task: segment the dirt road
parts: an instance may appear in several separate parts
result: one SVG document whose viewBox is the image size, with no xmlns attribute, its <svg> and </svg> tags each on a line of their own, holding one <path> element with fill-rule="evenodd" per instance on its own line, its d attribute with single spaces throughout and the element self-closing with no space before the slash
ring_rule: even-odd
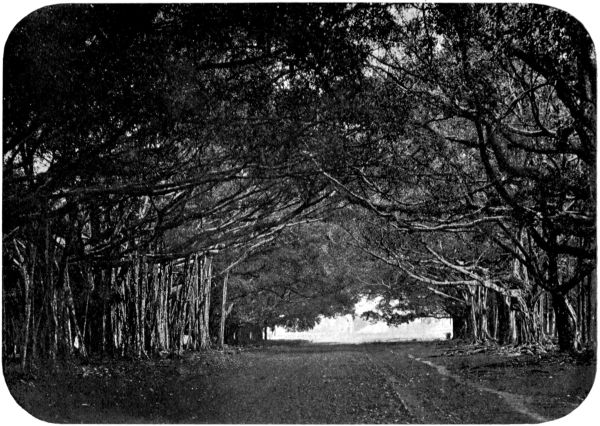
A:
<svg viewBox="0 0 600 426">
<path fill-rule="evenodd" d="M 192 355 L 180 360 L 163 360 L 129 369 L 125 366 L 111 368 L 87 366 L 80 372 L 65 376 L 55 382 L 17 380 L 10 387 L 17 400 L 38 417 L 55 422 L 234 423 L 535 423 L 560 417 L 572 410 L 584 396 L 592 382 L 589 377 L 590 366 L 544 367 L 525 362 L 501 363 L 485 357 L 479 363 L 476 358 L 452 359 L 440 356 L 441 350 L 438 345 L 417 343 L 357 345 L 315 345 L 299 343 L 274 345 L 221 355 Z M 550 372 L 560 380 L 560 387 L 552 391 L 547 377 Z M 528 379 L 523 382 L 524 370 Z"/>
</svg>

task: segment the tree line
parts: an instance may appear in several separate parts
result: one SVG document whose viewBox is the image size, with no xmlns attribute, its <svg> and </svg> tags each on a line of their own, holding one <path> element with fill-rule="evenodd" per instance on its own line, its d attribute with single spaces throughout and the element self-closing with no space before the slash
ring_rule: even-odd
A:
<svg viewBox="0 0 600 426">
<path fill-rule="evenodd" d="M 395 265 L 409 278 L 441 289 L 453 287 L 450 296 L 464 298 L 471 337 L 482 341 L 491 337 L 502 342 L 537 341 L 556 332 L 561 349 L 573 349 L 594 340 L 595 284 L 595 62 L 592 43 L 584 27 L 564 12 L 540 6 L 421 6 L 404 15 L 397 50 L 374 54 L 373 67 L 401 94 L 418 100 L 405 124 L 402 144 L 389 145 L 392 152 L 382 164 L 397 175 L 380 179 L 382 165 L 357 171 L 360 187 L 343 186 L 345 192 L 384 219 L 389 229 L 375 244 L 375 255 Z M 501 324 L 490 329 L 489 319 Z"/>
<path fill-rule="evenodd" d="M 3 354 L 27 364 L 34 359 L 105 353 L 139 356 L 226 343 L 241 325 L 311 327 L 320 314 L 347 312 L 360 294 L 384 295 L 390 322 L 406 320 L 390 308 L 399 301 L 421 315 L 443 312 L 452 316 L 468 338 L 505 343 L 539 341 L 557 336 L 561 349 L 571 350 L 593 342 L 595 334 L 595 58 L 589 34 L 570 15 L 547 7 L 527 5 L 62 5 L 37 10 L 17 25 L 8 39 L 5 55 L 3 169 Z"/>
</svg>

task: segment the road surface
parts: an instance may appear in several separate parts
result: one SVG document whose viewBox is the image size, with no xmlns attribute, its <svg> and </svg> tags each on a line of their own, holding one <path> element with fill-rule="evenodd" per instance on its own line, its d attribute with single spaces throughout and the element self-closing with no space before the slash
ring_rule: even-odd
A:
<svg viewBox="0 0 600 426">
<path fill-rule="evenodd" d="M 456 423 L 533 423 L 546 420 L 542 416 L 520 405 L 518 396 L 513 399 L 482 389 L 478 385 L 451 376 L 433 365 L 424 362 L 417 356 L 419 345 L 303 345 L 299 346 L 275 346 L 268 349 L 243 354 L 244 362 L 239 368 L 211 380 L 211 388 L 199 392 L 203 408 L 192 421 L 219 423 Z M 186 371 L 190 378 L 194 376 L 192 371 Z"/>
<path fill-rule="evenodd" d="M 452 369 L 438 344 L 413 343 L 348 345 L 286 343 L 245 350 L 232 349 L 227 353 L 191 354 L 179 359 L 78 367 L 75 373 L 50 376 L 36 381 L 14 380 L 11 391 L 19 403 L 37 417 L 53 422 L 130 423 L 343 423 L 464 423 L 537 423 L 557 418 L 571 411 L 584 397 L 592 382 L 594 366 L 581 366 L 555 363 L 541 366 L 537 360 L 515 363 L 516 358 L 493 360 L 488 356 L 479 357 L 480 365 L 474 365 L 475 357 L 453 357 Z"/>
</svg>

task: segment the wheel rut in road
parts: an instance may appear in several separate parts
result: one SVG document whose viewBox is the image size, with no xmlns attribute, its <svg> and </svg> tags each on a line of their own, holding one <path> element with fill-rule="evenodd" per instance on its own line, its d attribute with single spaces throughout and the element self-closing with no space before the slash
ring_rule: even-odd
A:
<svg viewBox="0 0 600 426">
<path fill-rule="evenodd" d="M 227 372 L 213 377 L 213 388 L 197 406 L 204 407 L 197 420 L 208 422 L 224 423 L 369 423 L 404 424 L 413 422 L 406 410 L 382 375 L 377 374 L 372 363 L 365 359 L 364 353 L 357 346 L 345 346 L 333 347 L 314 345 L 289 349 L 249 352 L 240 355 L 244 361 L 242 366 L 233 374 Z"/>
<path fill-rule="evenodd" d="M 446 424 L 467 423 L 529 423 L 543 421 L 545 418 L 526 407 L 518 395 L 512 395 L 481 386 L 474 386 L 457 376 L 452 375 L 445 367 L 434 364 L 412 355 L 413 349 L 419 350 L 419 345 L 408 345 L 394 350 L 382 346 L 370 345 L 363 348 L 366 359 L 392 387 L 397 398 L 407 410 L 412 423 Z"/>
<path fill-rule="evenodd" d="M 528 397 L 499 390 L 480 385 L 453 374 L 444 366 L 439 365 L 427 360 L 424 360 L 411 354 L 407 356 L 411 359 L 429 366 L 435 368 L 440 375 L 452 378 L 456 382 L 459 384 L 469 386 L 479 390 L 500 396 L 512 409 L 528 417 L 537 422 L 545 422 L 551 420 L 529 409 L 525 404 L 529 399 Z"/>
<path fill-rule="evenodd" d="M 370 354 L 365 351 L 364 356 L 372 366 L 373 369 L 386 381 L 387 381 L 393 390 L 395 396 L 401 405 L 411 418 L 411 423 L 415 422 L 426 423 L 426 420 L 429 416 L 427 411 L 423 405 L 418 402 L 415 398 L 411 398 L 411 393 L 405 392 L 406 388 L 406 382 L 400 380 L 400 379 L 396 374 L 392 373 L 388 364 L 384 362 L 376 362 Z"/>
<path fill-rule="evenodd" d="M 365 356 L 378 372 L 392 387 L 396 396 L 401 402 L 411 419 L 411 423 L 423 423 L 427 424 L 440 423 L 462 423 L 462 419 L 456 413 L 442 408 L 439 404 L 435 404 L 434 399 L 429 397 L 431 393 L 423 390 L 423 384 L 420 379 L 420 372 L 413 369 L 407 356 L 402 353 L 396 353 L 391 350 L 387 353 L 375 352 L 370 353 L 366 347 L 364 351 Z M 444 392 L 442 387 L 436 392 Z M 393 359 L 385 356 L 392 355 Z M 442 381 L 447 380 L 441 377 Z"/>
</svg>

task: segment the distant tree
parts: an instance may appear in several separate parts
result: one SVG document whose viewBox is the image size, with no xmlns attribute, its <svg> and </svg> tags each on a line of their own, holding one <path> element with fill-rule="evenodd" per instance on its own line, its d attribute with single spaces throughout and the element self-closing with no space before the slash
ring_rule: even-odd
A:
<svg viewBox="0 0 600 426">
<path fill-rule="evenodd" d="M 229 288 L 229 300 L 233 303 L 233 307 L 230 327 L 246 324 L 255 324 L 262 328 L 280 326 L 297 331 L 310 329 L 318 323 L 321 316 L 333 316 L 339 314 L 352 313 L 360 294 L 357 290 L 360 284 L 356 271 L 363 272 L 358 265 L 352 265 L 352 259 L 358 259 L 358 253 L 354 252 L 352 247 L 343 247 L 332 241 L 336 226 L 322 222 L 315 222 L 288 229 L 275 241 L 238 266 L 230 277 Z"/>
</svg>

